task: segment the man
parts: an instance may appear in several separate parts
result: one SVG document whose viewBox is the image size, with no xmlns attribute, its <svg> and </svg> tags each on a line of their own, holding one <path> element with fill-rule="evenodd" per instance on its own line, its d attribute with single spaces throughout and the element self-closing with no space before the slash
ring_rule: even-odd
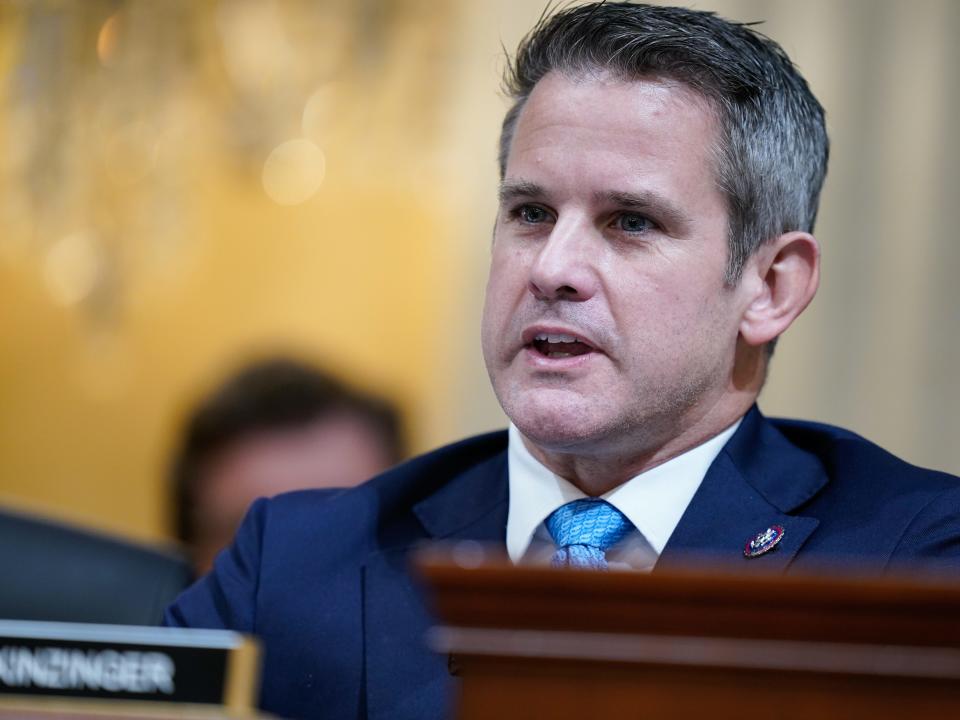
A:
<svg viewBox="0 0 960 720">
<path fill-rule="evenodd" d="M 819 247 L 811 234 L 828 153 L 822 109 L 779 47 L 761 35 L 705 12 L 610 3 L 571 8 L 544 19 L 522 43 L 507 82 L 515 103 L 505 119 L 501 146 L 502 184 L 483 323 L 483 349 L 494 388 L 513 425 L 507 432 L 472 439 L 421 457 L 348 493 L 288 495 L 256 506 L 213 574 L 181 598 L 167 616 L 171 624 L 228 626 L 260 634 L 266 646 L 263 706 L 291 717 L 443 718 L 451 684 L 444 659 L 429 655 L 421 644 L 429 616 L 405 566 L 410 546 L 427 539 L 468 539 L 504 543 L 513 560 L 596 567 L 662 568 L 694 556 L 757 571 L 792 571 L 850 558 L 877 569 L 934 558 L 958 564 L 960 487 L 956 478 L 913 468 L 849 432 L 821 425 L 764 419 L 755 406 L 775 340 L 808 305 L 818 285 Z"/>
<path fill-rule="evenodd" d="M 176 533 L 189 551 L 198 577 L 211 569 L 214 556 L 230 542 L 250 504 L 258 498 L 305 488 L 352 487 L 398 463 L 403 455 L 399 415 L 385 400 L 356 392 L 322 371 L 292 359 L 274 358 L 253 363 L 237 372 L 198 404 L 186 422 L 171 470 Z"/>
</svg>

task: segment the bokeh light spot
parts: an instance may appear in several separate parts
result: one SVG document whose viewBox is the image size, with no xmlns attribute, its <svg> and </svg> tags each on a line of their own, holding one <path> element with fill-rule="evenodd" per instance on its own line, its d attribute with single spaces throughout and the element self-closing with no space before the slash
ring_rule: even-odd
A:
<svg viewBox="0 0 960 720">
<path fill-rule="evenodd" d="M 109 67 L 113 62 L 116 52 L 119 27 L 118 15 L 114 14 L 107 19 L 102 26 L 98 34 L 97 41 L 97 56 L 102 65 Z"/>
<path fill-rule="evenodd" d="M 326 162 L 322 150 L 310 141 L 302 138 L 285 142 L 275 148 L 268 157 L 263 166 L 262 179 L 264 190 L 273 201 L 282 205 L 295 205 L 306 201 L 316 193 L 324 179 Z"/>
<path fill-rule="evenodd" d="M 56 301 L 64 305 L 73 305 L 82 301 L 94 290 L 101 275 L 102 265 L 101 253 L 95 238 L 90 232 L 78 232 L 62 238 L 52 245 L 46 255 L 43 268 L 44 278 L 49 291 Z"/>
<path fill-rule="evenodd" d="M 245 92 L 269 92 L 272 84 L 280 78 L 288 79 L 297 62 L 294 50 L 290 44 L 283 23 L 283 16 L 277 3 L 271 0 L 221 0 L 217 10 L 217 24 L 223 45 L 223 57 L 225 68 L 236 86 Z"/>
</svg>

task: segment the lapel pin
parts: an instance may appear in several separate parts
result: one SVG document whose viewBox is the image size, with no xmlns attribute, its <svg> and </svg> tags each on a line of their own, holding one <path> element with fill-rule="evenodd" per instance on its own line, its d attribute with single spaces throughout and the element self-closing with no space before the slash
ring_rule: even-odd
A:
<svg viewBox="0 0 960 720">
<path fill-rule="evenodd" d="M 781 541 L 784 535 L 784 528 L 779 525 L 773 525 L 758 534 L 747 542 L 744 548 L 744 556 L 748 558 L 753 558 L 764 554 L 774 549 L 777 544 Z"/>
</svg>

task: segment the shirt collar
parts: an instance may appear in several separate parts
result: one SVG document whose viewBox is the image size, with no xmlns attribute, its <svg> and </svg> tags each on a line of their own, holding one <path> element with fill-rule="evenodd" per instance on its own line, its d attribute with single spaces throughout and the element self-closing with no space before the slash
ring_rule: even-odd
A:
<svg viewBox="0 0 960 720">
<path fill-rule="evenodd" d="M 722 432 L 698 446 L 636 476 L 600 497 L 613 505 L 629 519 L 659 556 L 715 458 L 739 426 L 742 417 Z M 528 450 L 518 429 L 512 423 L 509 428 L 508 458 L 509 502 L 506 539 L 508 555 L 515 564 L 524 556 L 538 528 L 549 515 L 562 505 L 587 496 L 579 489 L 541 464 Z"/>
</svg>

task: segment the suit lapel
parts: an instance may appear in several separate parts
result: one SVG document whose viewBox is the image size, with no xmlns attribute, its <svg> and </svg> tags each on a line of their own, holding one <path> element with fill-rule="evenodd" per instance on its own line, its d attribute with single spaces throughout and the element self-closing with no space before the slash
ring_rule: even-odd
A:
<svg viewBox="0 0 960 720">
<path fill-rule="evenodd" d="M 793 446 L 754 407 L 745 417 L 737 431 L 715 460 L 665 548 L 656 566 L 657 570 L 707 562 L 728 569 L 777 572 L 785 570 L 816 527 L 819 521 L 796 513 L 797 509 L 821 490 L 828 478 L 816 457 Z M 775 524 L 783 528 L 783 537 L 773 550 L 753 558 L 744 557 L 745 544 Z"/>
<path fill-rule="evenodd" d="M 424 637 L 433 620 L 425 606 L 423 592 L 409 572 L 409 552 L 418 542 L 434 539 L 466 539 L 504 543 L 507 509 L 507 473 L 505 452 L 444 483 L 440 489 L 414 506 L 413 514 L 400 519 L 390 533 L 392 544 L 370 554 L 363 573 L 366 715 L 370 720 L 416 718 L 444 718 L 449 716 L 452 686 L 445 657 L 435 655 L 426 648 Z"/>
</svg>

